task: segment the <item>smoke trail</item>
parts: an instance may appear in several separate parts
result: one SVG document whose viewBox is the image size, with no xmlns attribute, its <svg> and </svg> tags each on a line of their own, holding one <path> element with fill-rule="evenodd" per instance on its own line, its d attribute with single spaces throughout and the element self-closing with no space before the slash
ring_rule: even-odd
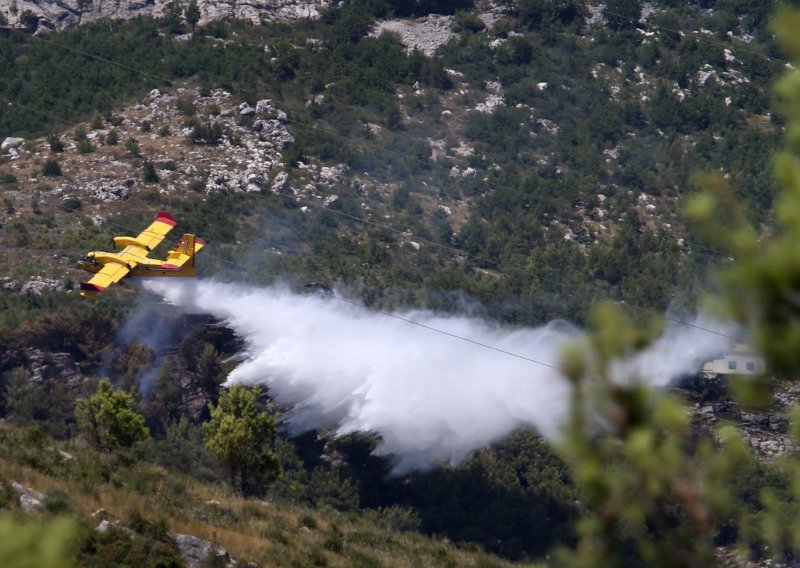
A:
<svg viewBox="0 0 800 568">
<path fill-rule="evenodd" d="M 286 419 L 291 430 L 300 431 L 321 427 L 331 428 L 339 435 L 361 430 L 380 434 L 378 453 L 394 456 L 396 473 L 425 468 L 443 460 L 456 464 L 472 451 L 504 437 L 519 427 L 531 425 L 550 440 L 557 436 L 567 414 L 570 386 L 556 369 L 517 358 L 332 299 L 311 295 L 298 295 L 281 288 L 258 289 L 204 280 L 184 282 L 146 281 L 145 287 L 185 310 L 211 314 L 221 319 L 247 341 L 247 359 L 231 373 L 228 383 L 265 384 L 278 403 L 290 409 Z M 420 323 L 557 367 L 563 344 L 581 335 L 579 331 L 562 321 L 533 329 L 511 329 L 474 318 L 438 315 L 424 310 L 399 314 Z M 692 368 L 697 358 L 726 350 L 725 338 L 690 329 L 653 347 L 660 354 L 625 365 L 629 373 L 652 365 L 659 366 L 659 385 L 676 368 L 679 373 Z M 681 353 L 684 340 L 694 347 L 692 353 Z"/>
</svg>

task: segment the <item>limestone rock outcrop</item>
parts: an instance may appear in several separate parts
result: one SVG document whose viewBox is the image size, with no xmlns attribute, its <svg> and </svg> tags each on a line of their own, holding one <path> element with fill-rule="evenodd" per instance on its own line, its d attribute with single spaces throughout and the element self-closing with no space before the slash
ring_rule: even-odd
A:
<svg viewBox="0 0 800 568">
<path fill-rule="evenodd" d="M 4 14 L 10 25 L 22 28 L 21 17 L 28 11 L 39 17 L 39 29 L 61 29 L 105 19 L 127 19 L 139 16 L 162 16 L 171 0 L 133 0 L 124 2 L 120 1 L 84 0 L 0 0 L 0 13 Z M 210 21 L 236 18 L 248 20 L 255 23 L 275 21 L 286 21 L 318 17 L 321 9 L 328 5 L 327 0 L 197 0 L 201 13 L 200 25 Z M 185 0 L 178 0 L 178 4 L 183 7 L 189 2 Z"/>
</svg>

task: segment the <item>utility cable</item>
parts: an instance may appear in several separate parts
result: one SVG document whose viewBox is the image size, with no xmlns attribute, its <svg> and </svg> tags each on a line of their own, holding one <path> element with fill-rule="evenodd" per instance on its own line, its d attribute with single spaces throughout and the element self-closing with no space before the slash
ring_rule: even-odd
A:
<svg viewBox="0 0 800 568">
<path fill-rule="evenodd" d="M 366 310 L 402 320 L 423 327 L 473 343 L 481 346 L 480 342 L 453 334 L 392 313 L 367 307 L 362 304 L 334 294 L 315 290 L 314 293 L 355 305 L 360 306 Z M 688 322 L 682 319 L 664 316 L 669 321 L 722 337 L 737 341 L 738 338 Z M 250 268 L 232 260 L 205 252 L 205 255 L 239 269 L 246 274 L 250 272 Z M 105 222 L 129 233 L 135 233 L 137 229 L 132 229 L 114 221 L 106 219 Z M 552 368 L 556 368 L 551 365 L 530 359 L 522 355 L 509 352 L 508 354 L 521 359 L 527 359 Z M 348 213 L 348 217 L 365 223 L 366 221 Z M 484 346 L 502 352 L 503 350 L 488 345 Z M 72 213 L 76 211 L 64 207 L 65 212 Z M 637 306 L 629 305 L 638 311 L 644 309 Z M 538 275 L 532 277 L 542 280 Z"/>
<path fill-rule="evenodd" d="M 439 334 L 470 343 L 496 352 L 562 372 L 561 368 L 551 364 L 488 344 L 444 330 L 398 314 L 366 306 L 362 303 L 337 295 L 332 292 L 326 292 L 315 289 L 312 293 L 349 304 L 371 312 L 399 320 Z M 233 261 L 211 254 L 205 253 L 204 255 L 226 262 L 247 272 L 247 267 Z M 111 220 L 105 220 L 105 222 L 134 235 L 137 231 Z M 74 210 L 63 208 L 69 213 L 74 213 Z"/>
</svg>

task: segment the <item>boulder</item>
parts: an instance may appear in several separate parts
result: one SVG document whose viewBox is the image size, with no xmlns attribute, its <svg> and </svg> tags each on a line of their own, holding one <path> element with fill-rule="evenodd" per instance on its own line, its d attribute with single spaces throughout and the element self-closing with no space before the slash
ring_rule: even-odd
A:
<svg viewBox="0 0 800 568">
<path fill-rule="evenodd" d="M 12 148 L 16 148 L 22 145 L 26 141 L 22 138 L 12 137 L 6 137 L 0 146 L 0 150 L 8 150 Z"/>
<path fill-rule="evenodd" d="M 270 141 L 276 148 L 285 148 L 294 142 L 294 138 L 282 122 L 276 119 L 260 120 L 253 124 L 253 128 L 260 133 L 261 138 Z"/>
<path fill-rule="evenodd" d="M 20 287 L 20 283 L 16 280 L 9 277 L 0 277 L 0 285 L 4 290 L 11 291 L 17 291 Z"/>
<path fill-rule="evenodd" d="M 65 288 L 63 282 L 57 280 L 49 279 L 38 276 L 33 276 L 22 287 L 21 291 L 24 293 L 29 292 L 35 295 L 40 295 L 45 291 L 63 292 Z"/>
<path fill-rule="evenodd" d="M 343 181 L 344 172 L 349 168 L 344 164 L 340 164 L 332 167 L 323 166 L 320 171 L 319 178 L 319 182 L 326 185 L 334 185 Z"/>
<path fill-rule="evenodd" d="M 19 499 L 20 505 L 23 511 L 28 514 L 36 512 L 42 508 L 42 502 L 44 499 L 44 494 L 33 489 L 22 485 L 12 479 L 11 484 L 12 489 L 19 495 Z"/>
<path fill-rule="evenodd" d="M 170 535 L 175 541 L 182 557 L 188 568 L 198 568 L 202 566 L 209 565 L 213 562 L 221 560 L 227 564 L 231 564 L 231 560 L 229 554 L 226 549 L 208 541 L 189 535 L 171 533 Z"/>
<path fill-rule="evenodd" d="M 38 511 L 42 508 L 42 504 L 40 500 L 26 494 L 24 494 L 19 497 L 20 506 L 25 513 L 30 514 Z"/>
<path fill-rule="evenodd" d="M 112 529 L 123 533 L 131 537 L 135 535 L 134 531 L 122 525 L 117 521 L 110 521 L 104 518 L 100 523 L 94 530 L 100 533 L 106 533 Z"/>
<path fill-rule="evenodd" d="M 255 109 L 257 114 L 260 115 L 267 113 L 273 109 L 273 104 L 271 99 L 262 99 L 257 102 Z"/>
<path fill-rule="evenodd" d="M 281 172 L 276 175 L 273 181 L 270 189 L 274 193 L 294 193 L 292 188 L 289 176 L 286 172 Z"/>
</svg>

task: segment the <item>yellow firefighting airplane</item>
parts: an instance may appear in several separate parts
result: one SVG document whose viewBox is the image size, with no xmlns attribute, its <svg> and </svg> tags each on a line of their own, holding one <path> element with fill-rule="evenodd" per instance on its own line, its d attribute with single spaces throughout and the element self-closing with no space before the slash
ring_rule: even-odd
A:
<svg viewBox="0 0 800 568">
<path fill-rule="evenodd" d="M 89 252 L 86 258 L 79 261 L 80 266 L 86 270 L 96 274 L 87 282 L 81 283 L 81 296 L 90 299 L 95 299 L 98 293 L 127 276 L 139 276 L 190 277 L 195 275 L 195 254 L 206 244 L 191 234 L 183 234 L 176 248 L 172 250 L 166 260 L 150 259 L 147 255 L 158 245 L 177 223 L 173 216 L 166 212 L 160 212 L 152 223 L 136 237 L 120 236 L 112 238 L 115 246 L 124 247 L 122 251 L 116 253 L 97 251 Z"/>
</svg>

